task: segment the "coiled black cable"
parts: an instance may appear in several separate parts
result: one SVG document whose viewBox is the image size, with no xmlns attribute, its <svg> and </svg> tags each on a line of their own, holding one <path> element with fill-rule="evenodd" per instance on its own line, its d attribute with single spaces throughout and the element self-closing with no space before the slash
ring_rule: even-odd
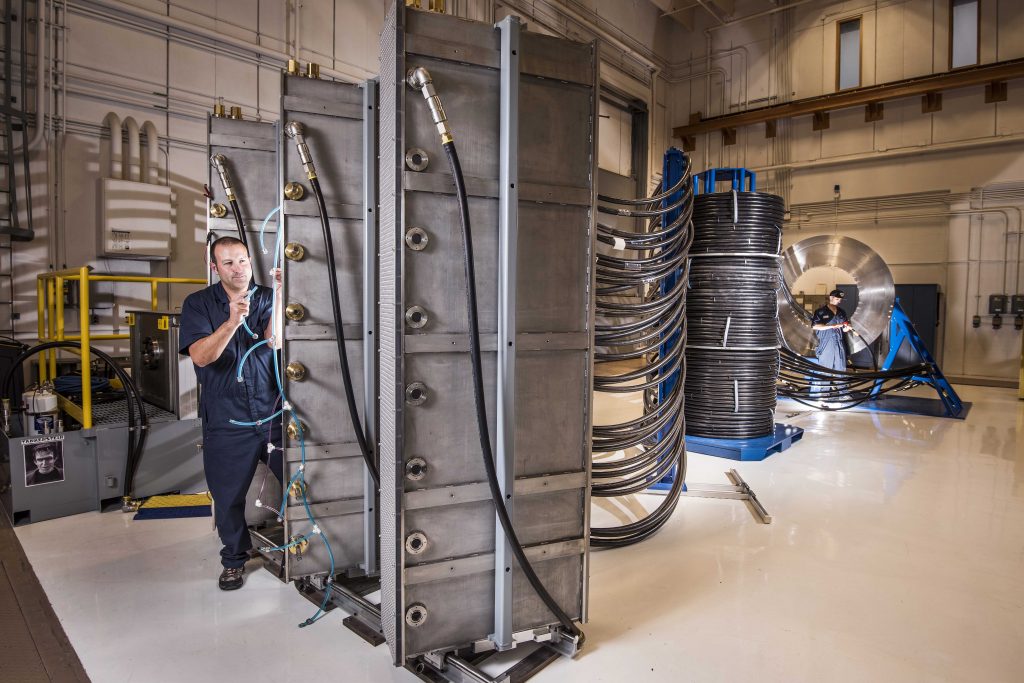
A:
<svg viewBox="0 0 1024 683">
<path fill-rule="evenodd" d="M 778 256 L 781 246 L 781 227 L 785 204 L 780 196 L 736 191 L 698 195 L 694 201 L 694 233 L 686 308 L 688 327 L 686 358 L 685 410 L 687 434 L 710 438 L 749 439 L 772 435 L 779 371 L 777 291 L 782 282 Z"/>
<path fill-rule="evenodd" d="M 107 354 L 94 347 L 89 346 L 90 353 L 101 359 L 112 370 L 123 385 L 127 404 L 128 422 L 128 444 L 122 495 L 127 498 L 132 497 L 135 476 L 146 444 L 149 423 L 144 402 L 138 389 L 126 371 L 118 365 L 116 361 Z M 1 385 L 4 396 L 10 396 L 13 391 L 13 375 L 27 359 L 40 352 L 52 349 L 64 348 L 77 350 L 81 348 L 81 344 L 65 341 L 55 341 L 42 343 L 26 349 L 13 361 L 4 376 Z M 138 410 L 138 424 L 136 425 L 136 410 Z M 83 358 L 81 362 L 90 362 Z"/>
<path fill-rule="evenodd" d="M 325 246 L 325 257 L 329 272 L 328 283 L 332 306 L 332 312 L 337 348 L 341 370 L 345 397 L 352 427 L 359 446 L 361 455 L 375 485 L 379 488 L 379 473 L 371 450 L 368 445 L 358 413 L 348 356 L 345 344 L 343 323 L 334 252 L 333 239 L 326 204 L 318 178 L 314 176 L 310 180 L 311 188 L 316 200 L 321 223 Z"/>
<path fill-rule="evenodd" d="M 781 350 L 781 366 L 778 384 L 778 395 L 788 398 L 808 406 L 828 410 L 841 410 L 855 407 L 869 400 L 874 400 L 887 394 L 908 389 L 919 384 L 915 377 L 931 377 L 934 371 L 930 365 L 922 363 L 902 368 L 880 371 L 835 370 L 821 366 L 787 348 Z"/>
<path fill-rule="evenodd" d="M 774 195 L 746 192 L 724 192 L 698 195 L 694 201 L 693 219 L 697 228 L 692 249 L 692 254 L 715 253 L 779 254 L 781 245 L 781 227 L 785 213 L 783 198 Z"/>
<path fill-rule="evenodd" d="M 462 230 L 466 300 L 474 402 L 481 456 L 484 464 L 490 493 L 497 517 L 520 568 L 535 592 L 567 631 L 578 638 L 577 646 L 581 647 L 585 638 L 582 631 L 558 604 L 543 584 L 533 568 L 515 531 L 499 485 L 490 438 L 485 402 L 480 344 L 474 259 L 467 191 L 458 155 L 453 141 L 447 141 L 443 145 L 455 184 Z"/>
<path fill-rule="evenodd" d="M 776 401 L 776 385 L 779 369 L 779 354 L 777 350 L 712 350 L 698 349 L 688 346 L 685 410 L 688 434 L 718 438 L 741 439 L 761 437 L 773 433 L 773 418 Z"/>
<path fill-rule="evenodd" d="M 647 539 L 667 522 L 678 503 L 685 477 L 685 422 L 682 410 L 686 336 L 687 256 L 694 238 L 692 222 L 693 190 L 689 159 L 684 156 L 683 175 L 665 193 L 656 188 L 654 196 L 642 199 L 622 199 L 599 195 L 601 202 L 638 207 L 630 210 L 599 207 L 599 212 L 649 220 L 643 231 L 631 232 L 598 223 L 597 242 L 614 248 L 598 252 L 595 271 L 596 279 L 595 372 L 594 391 L 618 395 L 639 393 L 643 398 L 643 415 L 620 423 L 592 426 L 592 496 L 608 498 L 643 492 L 675 470 L 673 484 L 659 505 L 639 521 L 615 527 L 592 527 L 590 546 L 597 548 L 623 547 Z"/>
</svg>

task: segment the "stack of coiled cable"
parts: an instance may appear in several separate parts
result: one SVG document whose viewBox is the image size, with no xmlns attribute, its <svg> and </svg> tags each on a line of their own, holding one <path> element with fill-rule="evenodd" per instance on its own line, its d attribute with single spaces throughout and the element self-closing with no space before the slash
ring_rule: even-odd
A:
<svg viewBox="0 0 1024 683">
<path fill-rule="evenodd" d="M 673 484 L 665 499 L 644 518 L 621 526 L 591 529 L 591 546 L 605 548 L 629 545 L 650 537 L 664 525 L 677 505 L 685 472 L 685 425 L 682 414 L 684 363 L 686 287 L 685 267 L 693 236 L 691 217 L 693 193 L 689 159 L 684 156 L 683 176 L 666 189 L 660 186 L 650 198 L 623 199 L 599 195 L 599 213 L 646 220 L 645 228 L 634 233 L 598 223 L 599 251 L 596 262 L 595 391 L 621 396 L 635 393 L 644 400 L 631 403 L 642 406 L 642 414 L 628 421 L 593 426 L 592 496 L 617 497 L 642 492 L 675 469 Z"/>
<path fill-rule="evenodd" d="M 763 437 L 773 433 L 779 360 L 778 319 L 776 291 L 782 283 L 778 265 L 784 207 L 782 197 L 761 193 L 733 191 L 698 195 L 695 199 L 693 219 L 695 236 L 691 251 L 686 311 L 688 323 L 686 353 L 685 410 L 687 434 L 710 438 L 743 439 Z"/>
</svg>

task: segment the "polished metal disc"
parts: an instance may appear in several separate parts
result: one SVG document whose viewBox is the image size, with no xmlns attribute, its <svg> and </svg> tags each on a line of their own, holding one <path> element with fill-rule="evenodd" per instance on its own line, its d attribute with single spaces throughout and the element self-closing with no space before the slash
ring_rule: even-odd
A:
<svg viewBox="0 0 1024 683">
<path fill-rule="evenodd" d="M 791 293 L 792 286 L 803 273 L 817 267 L 832 267 L 841 269 L 850 275 L 857 287 L 858 301 L 855 310 L 849 311 L 852 327 L 859 335 L 849 335 L 853 351 L 859 351 L 878 338 L 888 327 L 895 297 L 895 288 L 891 272 L 881 257 L 866 244 L 846 236 L 818 235 L 803 240 L 789 247 L 783 255 L 782 270 L 785 285 L 778 292 L 780 325 L 787 344 L 792 350 L 801 353 L 813 347 L 813 334 L 810 321 L 810 313 L 794 300 Z"/>
</svg>

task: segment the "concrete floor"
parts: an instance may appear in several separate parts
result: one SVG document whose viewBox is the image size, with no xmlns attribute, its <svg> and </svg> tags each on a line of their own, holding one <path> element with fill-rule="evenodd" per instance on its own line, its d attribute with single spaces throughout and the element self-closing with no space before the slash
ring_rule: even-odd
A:
<svg viewBox="0 0 1024 683">
<path fill-rule="evenodd" d="M 805 427 L 805 438 L 790 450 L 759 463 L 738 463 L 692 454 L 688 482 L 725 483 L 724 471 L 734 465 L 775 518 L 772 525 L 757 524 L 743 502 L 684 498 L 666 529 L 642 546 L 592 554 L 591 611 L 586 650 L 574 661 L 557 661 L 534 681 L 1024 681 L 1024 437 L 1024 405 L 1013 390 L 963 387 L 960 395 L 975 403 L 967 421 L 865 413 L 819 413 L 788 404 L 780 408 L 778 420 Z M 219 549 L 208 518 L 139 522 L 119 513 L 81 515 L 18 528 L 17 534 L 87 671 L 94 682 L 343 680 L 347 683 L 415 680 L 411 674 L 391 667 L 385 646 L 373 649 L 341 626 L 342 613 L 333 612 L 309 629 L 295 628 L 314 608 L 297 593 L 262 571 L 252 572 L 243 590 L 227 594 L 216 589 Z M 641 496 L 623 509 L 653 501 Z"/>
</svg>

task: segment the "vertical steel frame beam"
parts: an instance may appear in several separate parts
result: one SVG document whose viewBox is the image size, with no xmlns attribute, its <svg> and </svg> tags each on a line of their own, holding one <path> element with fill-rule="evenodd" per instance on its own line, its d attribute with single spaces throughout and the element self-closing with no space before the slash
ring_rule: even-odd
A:
<svg viewBox="0 0 1024 683">
<path fill-rule="evenodd" d="M 363 85 L 363 171 L 364 237 L 363 270 L 364 386 L 364 427 L 366 440 L 373 450 L 373 455 L 377 457 L 377 364 L 376 341 L 377 261 L 377 224 L 376 217 L 377 195 L 377 80 L 368 80 Z M 364 568 L 367 574 L 376 574 L 378 570 L 378 538 L 376 510 L 377 489 L 369 470 L 364 467 Z"/>
<path fill-rule="evenodd" d="M 519 92 L 519 49 L 520 23 L 518 17 L 510 15 L 497 24 L 501 32 L 499 197 L 498 294 L 497 429 L 495 466 L 508 515 L 514 518 L 515 443 L 516 306 L 518 219 L 518 202 Z M 492 639 L 499 650 L 513 647 L 512 607 L 513 603 L 513 550 L 497 518 L 495 522 L 495 573 L 494 584 L 495 624 Z"/>
</svg>

